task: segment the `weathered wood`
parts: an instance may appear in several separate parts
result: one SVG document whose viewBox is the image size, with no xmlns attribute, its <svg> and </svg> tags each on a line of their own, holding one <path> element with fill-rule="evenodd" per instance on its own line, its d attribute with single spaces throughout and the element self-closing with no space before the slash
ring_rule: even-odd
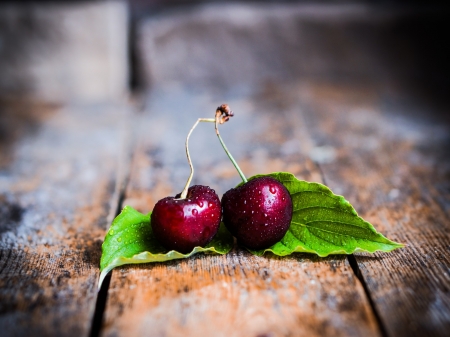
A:
<svg viewBox="0 0 450 337">
<path fill-rule="evenodd" d="M 58 107 L 44 113 L 46 107 L 39 107 L 40 113 L 36 113 L 36 104 L 22 105 L 19 111 L 13 107 L 3 111 L 2 128 L 9 131 L 2 143 L 8 150 L 9 160 L 2 162 L 0 173 L 0 328 L 2 336 L 88 336 L 96 303 L 98 270 L 103 234 L 108 222 L 107 215 L 115 212 L 117 205 L 116 176 L 123 137 L 120 124 L 125 107 L 100 105 L 87 107 Z M 13 130 L 20 130 L 16 138 L 12 137 Z M 5 142 L 14 139 L 13 143 Z"/>
<path fill-rule="evenodd" d="M 447 18 L 440 15 L 421 16 L 419 12 L 362 6 L 317 7 L 300 5 L 271 8 L 238 6 L 208 7 L 195 11 L 153 18 L 139 28 L 144 75 L 156 86 L 169 87 L 170 95 L 153 90 L 149 118 L 143 122 L 146 138 L 137 151 L 126 201 L 142 211 L 149 211 L 159 198 L 179 192 L 188 174 L 179 133 L 185 135 L 197 116 L 208 117 L 198 111 L 212 110 L 226 100 L 237 113 L 232 122 L 222 128 L 224 138 L 248 175 L 281 170 L 289 171 L 304 179 L 324 182 L 355 204 L 357 210 L 387 236 L 405 242 L 421 227 L 402 225 L 413 218 L 402 219 L 398 209 L 421 218 L 424 226 L 433 209 L 434 227 L 422 230 L 425 245 L 442 240 L 432 260 L 427 260 L 423 246 L 419 244 L 391 254 L 378 254 L 373 257 L 358 255 L 356 264 L 366 277 L 368 298 L 361 295 L 351 310 L 333 311 L 333 302 L 319 299 L 334 291 L 345 298 L 354 293 L 362 294 L 362 287 L 357 281 L 349 287 L 342 286 L 348 267 L 347 260 L 329 258 L 317 263 L 305 255 L 281 259 L 257 259 L 238 249 L 228 257 L 201 257 L 167 264 L 123 268 L 113 273 L 103 332 L 105 336 L 124 334 L 177 335 L 182 327 L 185 335 L 222 331 L 234 335 L 272 334 L 277 335 L 331 334 L 366 335 L 376 333 L 374 319 L 378 314 L 381 334 L 396 335 L 446 332 L 448 323 L 448 252 L 443 213 L 448 212 L 448 200 L 444 193 L 419 187 L 414 180 L 403 193 L 400 184 L 409 183 L 412 177 L 430 177 L 432 170 L 420 166 L 414 161 L 434 155 L 420 156 L 414 147 L 416 134 L 424 134 L 422 129 L 397 135 L 390 118 L 383 113 L 373 113 L 381 105 L 376 93 L 399 88 L 397 94 L 411 90 L 426 94 L 430 83 L 439 84 L 436 58 L 416 50 L 441 50 L 429 42 Z M 197 182 L 214 186 L 220 194 L 239 181 L 230 164 L 219 156 L 221 149 L 200 130 L 196 144 L 192 138 L 192 151 L 197 171 Z M 297 276 L 301 284 L 308 284 L 312 270 L 319 267 L 324 276 L 319 293 L 310 294 L 309 289 L 297 290 L 285 301 L 284 290 L 294 284 L 294 279 L 279 281 L 282 286 L 270 285 L 253 269 L 266 268 L 274 275 L 283 275 L 277 268 L 293 261 L 306 266 L 307 273 Z M 246 272 L 245 276 L 225 291 L 220 286 L 220 282 L 228 283 L 230 265 Z M 287 314 L 277 316 L 277 324 L 272 324 L 270 319 L 277 311 L 271 303 L 277 303 L 301 319 L 294 320 Z M 322 332 L 313 317 L 320 317 L 319 311 L 329 318 L 329 330 Z M 416 304 L 413 293 L 418 284 L 424 284 L 420 301 Z M 324 272 L 331 261 L 339 261 L 336 274 Z M 229 88 L 245 97 L 226 98 L 224 94 Z M 348 318 L 364 311 L 369 313 L 370 320 Z M 207 86 L 218 91 L 201 98 L 197 97 Z M 246 283 L 261 285 L 254 298 Z M 265 310 L 262 324 L 251 314 Z M 201 88 L 194 95 L 177 87 Z M 433 178 L 448 183 L 446 171 Z M 299 312 L 298 305 L 305 305 L 312 316 Z M 215 275 L 209 263 L 217 263 L 220 276 Z M 230 311 L 239 313 L 239 321 L 227 315 Z M 415 27 L 422 34 L 410 34 L 408 27 Z M 213 313 L 219 306 L 224 308 L 217 318 Z M 378 158 L 372 153 L 377 150 L 385 152 Z M 292 298 L 301 299 L 293 309 Z M 375 302 L 371 312 L 368 305 L 369 299 Z M 272 298 L 267 300 L 266 289 L 270 289 Z M 213 97 L 219 97 L 220 102 L 209 103 Z M 414 97 L 409 96 L 407 101 L 414 104 Z M 198 95 L 193 103 L 188 96 Z M 412 207 L 418 199 L 426 200 Z M 238 327 L 230 333 L 229 326 Z M 444 142 L 429 143 L 445 146 Z M 353 323 L 356 330 L 348 330 Z M 327 86 L 325 82 L 340 86 Z M 244 295 L 231 298 L 236 293 Z"/>
<path fill-rule="evenodd" d="M 372 256 L 356 254 L 356 261 L 387 332 L 391 336 L 447 336 L 450 330 L 450 213 L 450 196 L 448 192 L 450 168 L 449 144 L 450 126 L 444 114 L 429 108 L 425 109 L 412 105 L 414 100 L 410 97 L 405 101 L 410 104 L 396 104 L 392 93 L 386 93 L 381 97 L 366 88 L 327 86 L 316 85 L 310 88 L 310 95 L 304 97 L 303 103 L 306 107 L 304 116 L 313 139 L 330 148 L 335 154 L 331 162 L 320 164 L 326 181 L 332 189 L 345 195 L 355 206 L 362 216 L 373 223 L 376 228 L 391 238 L 407 244 L 406 248 L 387 254 L 376 254 Z"/>
<path fill-rule="evenodd" d="M 417 34 L 404 34 L 400 18 L 412 15 L 413 20 L 418 11 L 389 10 L 362 6 L 337 7 L 285 6 L 278 8 L 216 7 L 154 20 L 144 25 L 141 43 L 145 74 L 170 92 L 152 90 L 149 111 L 141 117 L 140 144 L 136 150 L 125 202 L 147 213 L 158 199 L 181 191 L 188 174 L 183 145 L 185 135 L 197 117 L 212 117 L 215 107 L 226 100 L 237 113 L 230 123 L 222 127 L 222 134 L 247 175 L 285 170 L 307 180 L 324 182 L 351 201 L 362 216 L 389 237 L 409 244 L 405 249 L 388 254 L 343 256 L 320 259 L 303 253 L 284 258 L 269 256 L 257 258 L 237 246 L 228 256 L 198 256 L 182 261 L 120 268 L 113 272 L 102 335 L 106 336 L 125 335 L 187 335 L 278 336 L 301 335 L 390 336 L 445 336 L 450 327 L 449 263 L 449 127 L 434 121 L 429 109 L 415 117 L 410 112 L 415 100 L 408 96 L 409 107 L 387 105 L 391 99 L 381 100 L 376 94 L 414 80 L 432 92 L 442 75 L 440 65 L 448 65 L 444 56 L 421 59 L 414 50 L 435 48 L 424 34 L 421 43 L 412 43 Z M 106 106 L 61 108 L 47 112 L 45 106 L 30 105 L 0 116 L 0 332 L 7 335 L 53 335 L 82 336 L 88 334 L 94 312 L 100 245 L 117 203 L 117 156 L 121 145 L 119 111 Z M 240 180 L 219 145 L 210 125 L 201 125 L 190 141 L 196 172 L 195 182 L 215 187 L 220 195 Z M 437 32 L 447 24 L 447 17 L 440 14 L 438 26 L 434 16 L 419 21 L 417 32 Z M 92 97 L 92 83 L 87 83 L 79 97 Z M 185 87 L 197 85 L 202 91 L 178 90 L 174 83 Z M 354 262 L 363 283 L 358 282 L 348 261 Z M 205 84 L 220 90 L 200 96 Z M 243 96 L 226 96 L 226 86 Z M 312 82 L 319 77 L 340 86 Z M 429 69 L 431 82 L 421 80 Z M 399 82 L 390 82 L 394 73 Z"/>
<path fill-rule="evenodd" d="M 238 92 L 246 83 L 257 87 L 273 81 L 314 81 L 319 79 L 341 83 L 382 82 L 395 79 L 397 88 L 415 94 L 439 98 L 435 101 L 446 102 L 449 72 L 448 61 L 450 54 L 441 42 L 447 39 L 445 33 L 449 16 L 448 6 L 416 7 L 399 6 L 394 8 L 366 3 L 338 4 L 281 3 L 273 4 L 223 4 L 198 6 L 189 10 L 174 11 L 167 15 L 158 15 L 142 21 L 138 27 L 139 58 L 142 69 L 139 73 L 145 83 L 158 84 L 181 85 L 215 88 L 220 92 L 232 88 Z"/>
<path fill-rule="evenodd" d="M 128 69 L 128 11 L 126 1 L 122 0 L 113 1 L 64 1 L 31 3 L 27 1 L 0 2 L 0 38 L 2 45 L 0 52 L 0 96 L 7 97 L 14 95 L 20 97 L 26 96 L 55 102 L 72 101 L 97 102 L 103 100 L 112 100 L 121 95 L 125 95 L 127 91 Z"/>
<path fill-rule="evenodd" d="M 312 255 L 300 254 L 285 258 L 271 256 L 255 257 L 238 246 L 227 256 L 199 255 L 189 259 L 166 263 L 125 267 L 113 270 L 105 314 L 102 336 L 130 336 L 202 336 L 206 335 L 225 336 L 379 336 L 378 328 L 362 287 L 344 256 L 319 259 Z M 197 117 L 212 117 L 219 102 L 210 103 L 208 98 L 199 98 L 188 93 L 170 91 L 166 93 L 154 93 L 151 106 L 139 124 L 143 129 L 140 142 L 133 161 L 130 182 L 126 192 L 124 204 L 129 204 L 144 212 L 150 211 L 157 200 L 168 195 L 173 195 L 182 189 L 189 172 L 184 153 L 184 138 Z M 246 174 L 267 173 L 279 170 L 289 170 L 308 180 L 320 180 L 320 173 L 314 164 L 297 151 L 305 136 L 298 132 L 299 124 L 290 118 L 290 110 L 273 110 L 271 106 L 257 110 L 250 108 L 252 101 L 233 99 L 227 101 L 237 114 L 232 120 L 220 128 L 230 150 L 237 158 Z M 239 178 L 217 141 L 212 124 L 201 124 L 191 138 L 190 149 L 196 171 L 195 183 L 208 184 L 217 189 L 220 195 L 238 182 Z M 182 111 L 169 103 L 175 95 Z"/>
</svg>

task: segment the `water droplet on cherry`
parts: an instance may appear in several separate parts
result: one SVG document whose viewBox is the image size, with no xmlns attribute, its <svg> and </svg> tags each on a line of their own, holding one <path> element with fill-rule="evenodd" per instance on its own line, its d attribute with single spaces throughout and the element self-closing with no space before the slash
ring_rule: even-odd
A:
<svg viewBox="0 0 450 337">
<path fill-rule="evenodd" d="M 192 215 L 196 216 L 197 214 L 198 216 L 198 210 L 196 209 L 192 209 Z"/>
<path fill-rule="evenodd" d="M 292 203 L 281 203 L 283 197 L 285 201 L 290 200 L 288 192 L 282 184 L 274 179 L 269 177 L 262 177 L 248 182 L 237 188 L 231 190 L 225 193 L 222 199 L 223 213 L 223 221 L 228 229 L 235 232 L 235 236 L 240 244 L 252 249 L 256 249 L 267 248 L 282 238 L 289 226 L 292 215 Z M 251 238 L 243 231 L 241 226 L 242 220 L 246 222 L 246 229 L 247 227 L 255 234 Z M 249 200 L 249 211 L 252 213 L 246 214 L 247 207 L 245 202 Z M 237 202 L 239 204 L 234 207 L 233 204 Z"/>
</svg>

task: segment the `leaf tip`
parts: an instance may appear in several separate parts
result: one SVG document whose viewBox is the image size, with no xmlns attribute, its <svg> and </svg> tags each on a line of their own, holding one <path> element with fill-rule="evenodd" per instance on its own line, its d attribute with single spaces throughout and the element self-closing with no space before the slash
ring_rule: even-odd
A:
<svg viewBox="0 0 450 337">
<path fill-rule="evenodd" d="M 103 282 L 108 274 L 112 269 L 113 268 L 106 268 L 102 270 L 101 271 L 99 278 L 97 291 L 100 292 Z"/>
<path fill-rule="evenodd" d="M 393 249 L 404 248 L 408 246 L 408 244 L 404 243 L 394 242 L 394 244 L 397 246 Z"/>
</svg>

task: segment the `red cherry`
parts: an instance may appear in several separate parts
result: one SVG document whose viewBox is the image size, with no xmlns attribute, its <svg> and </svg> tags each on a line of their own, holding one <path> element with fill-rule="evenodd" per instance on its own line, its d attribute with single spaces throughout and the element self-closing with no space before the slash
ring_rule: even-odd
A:
<svg viewBox="0 0 450 337">
<path fill-rule="evenodd" d="M 205 246 L 211 241 L 219 229 L 221 217 L 221 207 L 220 200 L 215 191 L 206 186 L 196 185 L 188 188 L 187 198 L 179 200 L 180 194 L 174 197 L 167 197 L 158 201 L 155 206 L 151 215 L 151 224 L 155 237 L 165 248 L 183 253 L 189 253 L 197 246 Z"/>
<path fill-rule="evenodd" d="M 224 194 L 222 199 L 223 215 L 223 221 L 228 230 L 237 238 L 238 242 L 247 247 L 253 249 L 262 249 L 267 248 L 281 240 L 288 230 L 292 218 L 293 208 L 291 196 L 285 186 L 278 181 L 270 177 L 260 177 L 251 180 L 244 184 L 236 188 L 231 189 Z"/>
</svg>

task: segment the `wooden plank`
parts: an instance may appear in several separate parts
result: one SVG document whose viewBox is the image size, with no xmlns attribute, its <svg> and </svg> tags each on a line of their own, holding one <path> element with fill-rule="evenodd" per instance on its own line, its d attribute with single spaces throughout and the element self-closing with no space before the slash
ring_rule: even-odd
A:
<svg viewBox="0 0 450 337">
<path fill-rule="evenodd" d="M 180 336 L 203 336 L 207 335 L 226 336 L 379 336 L 379 331 L 363 289 L 344 256 L 319 259 L 312 255 L 298 254 L 283 259 L 272 256 L 256 257 L 237 247 L 227 256 L 212 256 L 198 255 L 189 259 L 163 263 L 124 267 L 113 271 L 106 306 L 102 336 Z M 144 212 L 150 211 L 157 200 L 168 195 L 173 195 L 181 190 L 189 172 L 184 153 L 184 139 L 197 117 L 212 117 L 219 102 L 211 102 L 210 96 L 200 97 L 184 90 L 153 93 L 149 109 L 141 119 L 141 139 L 132 164 L 131 177 L 124 202 Z M 268 105 L 255 108 L 258 98 L 246 99 L 229 96 L 227 101 L 237 115 L 221 128 L 224 139 L 248 176 L 258 173 L 288 170 L 305 179 L 316 181 L 321 179 L 319 169 L 299 152 L 298 148 L 309 141 L 300 131 L 299 118 L 291 118 L 292 108 Z M 200 125 L 191 138 L 190 149 L 196 171 L 194 182 L 211 185 L 220 195 L 239 181 L 237 174 L 220 147 L 211 124 Z M 173 97 L 177 97 L 175 105 Z"/>
<path fill-rule="evenodd" d="M 128 13 L 127 2 L 123 0 L 113 1 L 74 1 L 42 2 L 38 4 L 16 1 L 0 2 L 0 38 L 2 45 L 0 52 L 0 96 L 7 97 L 12 95 L 20 97 L 26 96 L 54 102 L 71 101 L 95 102 L 109 100 L 113 100 L 117 97 L 126 94 L 128 89 Z"/>
<path fill-rule="evenodd" d="M 123 136 L 120 125 L 124 107 L 107 105 L 59 107 L 49 110 L 45 107 L 32 104 L 21 104 L 17 109 L 15 105 L 4 111 L 2 126 L 8 133 L 6 138 L 2 139 L 3 149 L 8 149 L 9 160 L 3 160 L 0 172 L 0 327 L 2 336 L 87 336 L 91 328 L 97 293 L 98 268 L 104 231 L 108 222 L 107 217 L 110 213 L 114 214 L 117 206 L 116 175 Z M 13 130 L 18 131 L 17 137 L 13 137 Z"/>
<path fill-rule="evenodd" d="M 377 254 L 373 257 L 356 253 L 356 261 L 387 332 L 391 336 L 448 336 L 450 329 L 450 225 L 450 196 L 448 192 L 450 167 L 449 144 L 450 127 L 446 115 L 432 109 L 430 105 L 420 108 L 413 97 L 407 97 L 403 104 L 395 104 L 395 93 L 385 93 L 384 100 L 377 96 L 375 91 L 353 87 L 322 86 L 316 85 L 310 89 L 309 99 L 305 96 L 304 104 L 308 107 L 305 119 L 314 139 L 335 152 L 334 160 L 320 165 L 326 181 L 332 189 L 347 196 L 362 216 L 391 238 L 406 243 L 407 247 L 389 254 Z"/>
</svg>

